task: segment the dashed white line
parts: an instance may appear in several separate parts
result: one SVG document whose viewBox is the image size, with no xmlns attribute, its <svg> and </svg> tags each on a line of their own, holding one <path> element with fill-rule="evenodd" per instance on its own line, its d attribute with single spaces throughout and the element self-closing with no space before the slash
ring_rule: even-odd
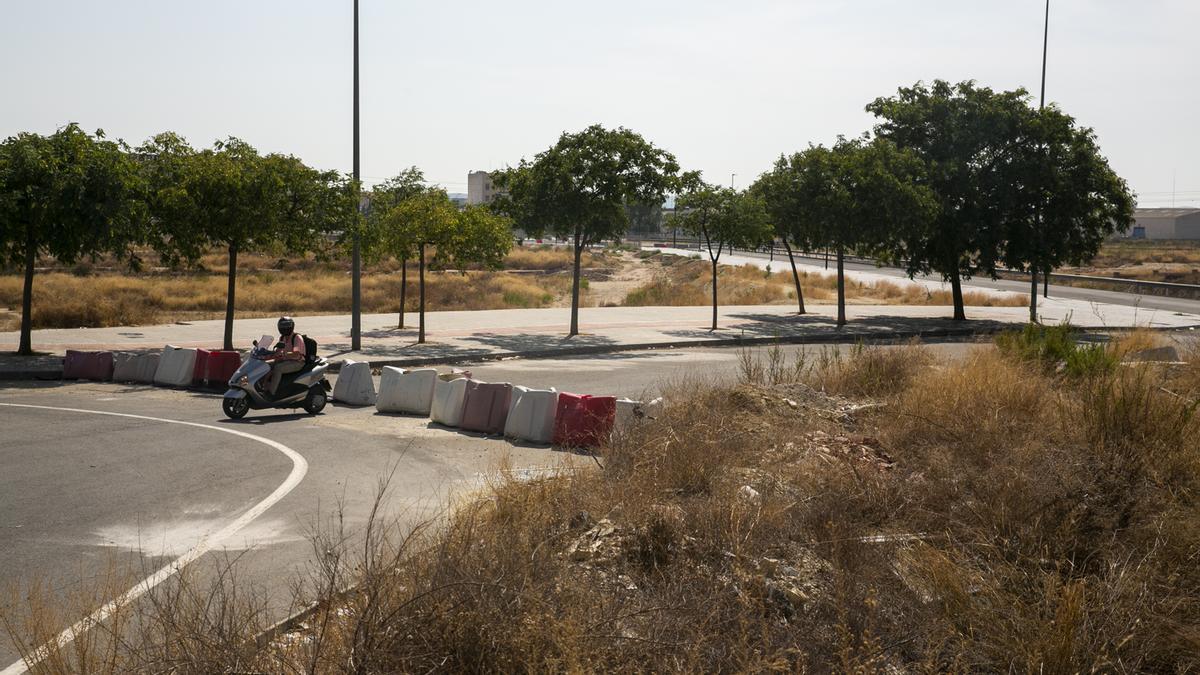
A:
<svg viewBox="0 0 1200 675">
<path fill-rule="evenodd" d="M 26 404 L 0 403 L 3 407 L 36 409 L 102 415 L 135 419 L 207 429 L 242 437 L 267 445 L 288 457 L 294 465 L 287 478 L 270 494 L 223 528 L 215 532 L 204 532 L 197 544 L 178 558 L 141 581 L 117 598 L 107 603 L 85 618 L 63 631 L 53 640 L 22 659 L 0 671 L 0 675 L 19 675 L 46 658 L 54 647 L 61 648 L 97 624 L 102 622 L 116 610 L 133 601 L 212 549 L 256 519 L 295 488 L 307 473 L 308 463 L 299 453 L 278 442 L 239 430 L 206 424 L 116 412 Z"/>
</svg>

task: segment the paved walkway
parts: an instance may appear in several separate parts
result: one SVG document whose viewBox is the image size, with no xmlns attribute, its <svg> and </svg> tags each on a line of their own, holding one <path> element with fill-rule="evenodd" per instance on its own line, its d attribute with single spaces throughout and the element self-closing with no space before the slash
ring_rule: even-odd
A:
<svg viewBox="0 0 1200 675">
<path fill-rule="evenodd" d="M 728 344 L 743 340 L 824 341 L 990 331 L 1027 321 L 1027 307 L 967 307 L 969 322 L 951 322 L 949 306 L 851 305 L 846 308 L 850 324 L 840 330 L 835 327 L 836 306 L 812 305 L 809 314 L 798 316 L 790 305 L 720 307 L 718 331 L 709 331 L 710 307 L 608 307 L 580 309 L 581 336 L 566 337 L 570 311 L 563 308 L 427 312 L 427 344 L 416 344 L 416 329 L 397 330 L 395 314 L 372 314 L 363 316 L 363 350 L 350 351 L 349 315 L 298 317 L 298 330 L 318 340 L 322 353 L 343 359 L 414 363 L 516 355 L 571 353 L 654 346 L 690 346 L 721 341 Z M 90 350 L 156 350 L 168 343 L 180 346 L 216 348 L 220 346 L 224 322 L 218 320 L 154 326 L 86 329 L 48 329 L 33 332 L 34 349 L 61 355 L 67 348 Z M 1114 328 L 1140 326 L 1162 329 L 1200 326 L 1200 315 L 1050 298 L 1038 305 L 1044 321 L 1054 323 L 1065 321 L 1085 328 Z M 259 335 L 275 335 L 275 320 L 268 318 L 235 321 L 235 346 L 246 349 Z M 0 352 L 16 350 L 17 333 L 0 333 Z M 408 315 L 409 326 L 415 325 L 416 315 Z"/>
<path fill-rule="evenodd" d="M 396 330 L 396 314 L 364 314 L 362 350 L 350 350 L 349 315 L 298 317 L 298 330 L 318 340 L 323 355 L 382 363 L 411 364 L 493 358 L 598 352 L 634 348 L 728 344 L 775 340 L 791 342 L 843 341 L 864 338 L 902 338 L 917 335 L 960 335 L 989 332 L 1028 321 L 1027 307 L 967 307 L 968 322 L 952 322 L 950 306 L 848 305 L 849 324 L 840 330 L 835 326 L 836 305 L 809 305 L 809 314 L 798 316 L 790 304 L 721 307 L 717 331 L 710 331 L 711 307 L 598 307 L 580 309 L 581 335 L 567 338 L 568 308 L 427 312 L 427 343 L 416 344 L 416 314 L 406 315 L 407 330 Z M 38 372 L 56 368 L 65 349 L 143 351 L 161 349 L 164 344 L 192 347 L 219 348 L 223 332 L 223 321 L 213 320 L 154 326 L 34 330 L 34 349 L 52 355 L 26 359 L 13 356 L 19 337 L 16 332 L 0 333 L 0 374 L 24 370 Z M 1190 311 L 1176 311 L 1055 297 L 1039 300 L 1039 315 L 1047 324 L 1068 321 L 1083 328 L 1200 328 L 1200 302 L 1184 304 Z M 235 347 L 247 349 L 254 338 L 275 334 L 275 319 L 237 319 L 234 328 Z M 889 273 L 858 270 L 847 273 L 857 281 L 917 285 L 937 291 L 949 286 L 935 279 L 899 279 Z M 722 264 L 768 266 L 765 258 L 725 254 Z M 967 284 L 963 287 L 996 295 L 1008 292 Z M 820 265 L 800 264 L 802 271 L 827 274 Z M 772 270 L 786 270 L 786 259 L 774 261 Z M 695 251 L 661 249 L 669 253 L 695 254 Z"/>
</svg>

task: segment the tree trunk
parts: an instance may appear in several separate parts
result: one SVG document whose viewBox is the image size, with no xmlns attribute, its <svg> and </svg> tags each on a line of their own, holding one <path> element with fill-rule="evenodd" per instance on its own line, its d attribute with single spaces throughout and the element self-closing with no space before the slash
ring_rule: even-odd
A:
<svg viewBox="0 0 1200 675">
<path fill-rule="evenodd" d="M 399 315 L 398 328 L 402 330 L 405 326 L 406 297 L 407 285 L 407 258 L 401 259 L 402 267 Z"/>
<path fill-rule="evenodd" d="M 1043 297 L 1048 299 L 1048 290 L 1049 280 L 1052 269 L 1050 266 L 1047 266 L 1045 273 L 1043 277 Z"/>
<path fill-rule="evenodd" d="M 792 250 L 785 236 L 783 240 L 788 256 L 794 281 L 798 303 L 798 314 L 802 315 L 806 313 L 801 285 Z"/>
<path fill-rule="evenodd" d="M 572 302 L 571 306 L 570 327 L 568 337 L 572 337 L 579 334 L 578 323 L 578 313 L 579 307 L 580 285 L 582 245 L 583 241 L 581 229 L 577 226 L 574 233 L 573 248 L 574 253 L 573 270 Z"/>
<path fill-rule="evenodd" d="M 1029 323 L 1037 323 L 1037 307 L 1038 285 L 1038 272 L 1036 266 L 1031 264 L 1030 268 L 1031 280 L 1031 292 L 1029 308 Z"/>
<path fill-rule="evenodd" d="M 718 325 L 718 261 L 714 258 L 711 263 L 712 265 L 712 319 L 711 330 L 716 332 Z"/>
<path fill-rule="evenodd" d="M 32 323 L 32 298 L 34 271 L 37 249 L 32 225 L 27 225 L 27 232 L 25 258 L 25 269 L 22 302 L 22 314 L 18 354 L 23 355 L 32 355 L 31 333 Z"/>
<path fill-rule="evenodd" d="M 425 343 L 425 257 L 424 253 L 425 247 L 423 243 L 418 246 L 419 260 L 419 322 L 418 343 Z"/>
<path fill-rule="evenodd" d="M 953 320 L 966 320 L 960 273 L 956 264 L 952 269 L 950 280 L 952 288 L 953 306 Z"/>
<path fill-rule="evenodd" d="M 845 308 L 845 286 L 843 261 L 844 255 L 844 249 L 840 243 L 837 250 L 837 278 L 838 300 L 837 325 L 839 327 L 846 325 Z"/>
<path fill-rule="evenodd" d="M 229 258 L 227 303 L 225 316 L 223 350 L 233 350 L 233 328 L 234 314 L 238 248 L 237 243 L 231 243 L 229 247 Z"/>
<path fill-rule="evenodd" d="M 824 251 L 824 266 L 825 270 L 829 270 L 829 251 L 827 247 Z"/>
</svg>

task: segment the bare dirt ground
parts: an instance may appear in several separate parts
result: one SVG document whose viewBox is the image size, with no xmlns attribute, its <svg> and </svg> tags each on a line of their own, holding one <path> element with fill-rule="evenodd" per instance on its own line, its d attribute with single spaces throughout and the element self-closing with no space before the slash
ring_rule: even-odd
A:
<svg viewBox="0 0 1200 675">
<path fill-rule="evenodd" d="M 651 282 L 661 273 L 661 266 L 656 262 L 638 259 L 634 253 L 626 251 L 608 255 L 616 264 L 612 267 L 589 270 L 584 274 L 589 283 L 587 296 L 590 304 L 597 306 L 621 306 L 630 292 Z M 569 297 L 565 297 L 564 307 L 569 305 Z"/>
</svg>

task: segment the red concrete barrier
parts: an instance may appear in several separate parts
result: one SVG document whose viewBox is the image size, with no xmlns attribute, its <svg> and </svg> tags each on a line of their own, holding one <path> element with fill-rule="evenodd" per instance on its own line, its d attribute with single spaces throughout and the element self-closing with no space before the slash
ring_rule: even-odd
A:
<svg viewBox="0 0 1200 675">
<path fill-rule="evenodd" d="M 193 384 L 200 386 L 224 386 L 232 375 L 241 366 L 241 357 L 239 352 L 231 351 L 198 349 L 193 370 Z"/>
<path fill-rule="evenodd" d="M 462 419 L 459 427 L 464 430 L 481 432 L 492 435 L 503 434 L 511 397 L 512 385 L 507 383 L 485 383 L 472 380 L 467 382 L 463 405 Z"/>
<path fill-rule="evenodd" d="M 559 394 L 555 418 L 553 443 L 558 446 L 572 448 L 595 448 L 606 442 L 611 434 L 616 414 L 616 398 L 611 396 L 578 395 L 564 392 Z"/>
<path fill-rule="evenodd" d="M 114 367 L 114 358 L 112 352 L 90 352 L 67 350 L 63 363 L 63 379 L 81 379 L 107 381 L 112 379 Z"/>
</svg>

